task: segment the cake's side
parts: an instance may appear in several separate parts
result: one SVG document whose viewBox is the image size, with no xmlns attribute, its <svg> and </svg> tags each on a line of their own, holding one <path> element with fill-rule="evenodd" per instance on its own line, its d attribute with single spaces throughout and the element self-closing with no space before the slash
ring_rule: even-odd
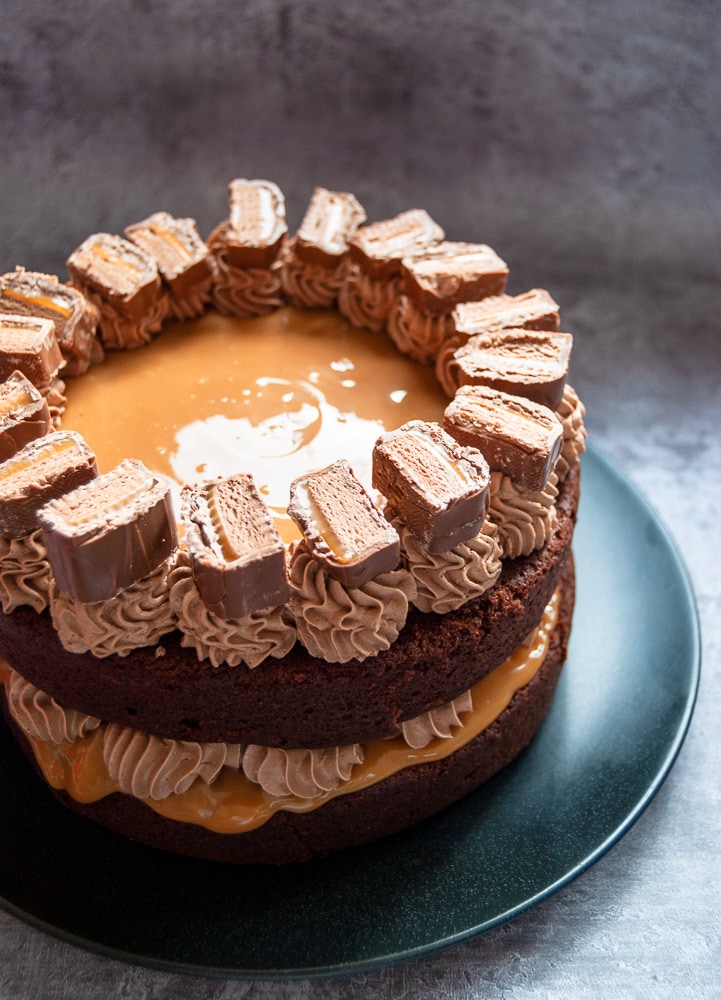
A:
<svg viewBox="0 0 721 1000">
<path fill-rule="evenodd" d="M 163 850 L 229 863 L 280 864 L 322 856 L 334 850 L 363 844 L 407 828 L 447 807 L 492 778 L 520 754 L 532 740 L 549 709 L 566 656 L 575 595 L 574 561 L 569 557 L 561 573 L 559 613 L 546 656 L 532 680 L 515 694 L 506 708 L 490 725 L 458 750 L 441 759 L 409 767 L 359 791 L 336 797 L 307 812 L 278 811 L 259 828 L 238 834 L 214 832 L 201 825 L 167 818 L 130 795 L 115 793 L 91 803 L 80 803 L 62 790 L 53 792 L 69 808 L 119 833 Z M 35 758 L 29 742 L 6 710 L 13 732 L 35 766 Z"/>
</svg>

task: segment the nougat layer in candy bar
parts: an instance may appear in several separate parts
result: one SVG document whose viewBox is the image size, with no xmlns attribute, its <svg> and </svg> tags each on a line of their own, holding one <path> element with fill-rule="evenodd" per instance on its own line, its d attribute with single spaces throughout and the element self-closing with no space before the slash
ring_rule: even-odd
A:
<svg viewBox="0 0 721 1000">
<path fill-rule="evenodd" d="M 387 499 L 390 508 L 431 553 L 446 552 L 479 533 L 488 510 L 490 499 L 490 470 L 485 458 L 477 449 L 463 447 L 437 424 L 418 420 L 409 422 L 379 438 L 373 450 L 373 484 Z"/>
<path fill-rule="evenodd" d="M 0 464 L 13 456 L 31 441 L 43 436 L 50 432 L 52 424 L 46 397 L 20 372 L 15 370 L 6 380 L 0 382 Z"/>
<path fill-rule="evenodd" d="M 324 566 L 329 574 L 349 588 L 358 588 L 377 575 L 395 570 L 400 554 L 400 540 L 396 531 L 382 515 L 345 460 L 339 460 L 326 468 L 298 478 L 292 483 L 288 512 L 301 530 L 314 558 Z"/>
<path fill-rule="evenodd" d="M 195 285 L 212 278 L 212 269 L 206 244 L 199 235 L 195 221 L 189 218 L 177 218 L 166 212 L 157 212 L 142 221 L 127 227 L 124 232 L 128 239 L 139 247 L 155 261 L 161 276 L 175 293 L 181 297 Z"/>
<path fill-rule="evenodd" d="M 102 360 L 102 349 L 96 336 L 99 317 L 98 309 L 77 289 L 61 283 L 56 276 L 27 271 L 21 267 L 17 267 L 14 272 L 9 272 L 0 277 L 0 312 L 35 316 L 53 321 L 58 344 L 66 363 L 64 374 L 74 376 L 84 373 L 90 366 Z"/>
<path fill-rule="evenodd" d="M 514 395 L 524 396 L 555 410 L 561 401 L 568 372 L 573 339 L 571 334 L 558 332 L 506 329 L 493 333 L 474 336 L 456 350 L 450 365 L 456 385 L 475 384 L 486 385 Z"/>
<path fill-rule="evenodd" d="M 68 258 L 67 265 L 73 284 L 87 294 L 94 294 L 102 315 L 102 303 L 106 301 L 130 319 L 140 320 L 153 310 L 161 290 L 161 281 L 156 263 L 142 248 L 122 237 L 106 233 L 97 233 L 88 237 Z"/>
<path fill-rule="evenodd" d="M 558 331 L 560 327 L 560 319 L 559 306 L 545 289 L 531 289 L 526 292 L 515 295 L 495 295 L 475 301 L 460 302 L 453 310 L 452 317 L 455 331 L 459 334 L 465 334 L 466 338 L 483 333 L 509 328 Z"/>
<path fill-rule="evenodd" d="M 39 317 L 16 314 L 0 314 L 0 379 L 7 379 L 14 371 L 20 371 L 35 385 L 40 388 L 47 388 L 56 376 L 64 361 L 58 344 L 53 321 Z"/>
<path fill-rule="evenodd" d="M 185 486 L 181 494 L 182 512 L 185 529 L 185 540 L 192 560 L 195 583 L 205 604 L 211 612 L 226 620 L 243 618 L 255 612 L 285 604 L 289 596 L 284 547 L 273 520 L 250 475 L 240 473 L 226 479 L 217 479 L 198 486 Z"/>
<path fill-rule="evenodd" d="M 352 193 L 334 192 L 322 187 L 316 187 L 293 242 L 294 251 L 300 260 L 306 260 L 309 264 L 330 267 L 335 266 L 348 248 L 348 241 L 366 219 L 366 212 Z"/>
<path fill-rule="evenodd" d="M 357 261 L 365 273 L 374 278 L 386 279 L 400 273 L 402 259 L 437 243 L 443 239 L 444 232 L 424 209 L 410 209 L 392 218 L 360 227 L 349 240 L 349 252 L 352 258 Z"/>
<path fill-rule="evenodd" d="M 524 397 L 516 396 L 483 386 L 461 386 L 444 413 L 443 426 L 459 443 L 479 449 L 487 460 L 491 469 L 501 471 L 528 490 L 539 491 L 544 488 L 560 452 L 564 426 L 553 411 Z"/>
<path fill-rule="evenodd" d="M 110 472 L 72 490 L 45 505 L 38 516 L 54 577 L 59 588 L 84 603 L 109 600 L 120 591 L 145 578 L 173 553 L 179 543 L 168 483 L 151 472 L 138 460 L 126 460 Z"/>
<path fill-rule="evenodd" d="M 92 480 L 97 476 L 97 463 L 94 455 L 82 437 L 74 431 L 56 431 L 33 440 L 0 466 L 0 535 L 9 538 L 20 538 L 38 528 L 38 512 L 42 506 L 66 492 Z"/>
<path fill-rule="evenodd" d="M 219 225 L 209 237 L 208 244 L 211 252 L 221 254 L 227 263 L 234 267 L 268 269 L 275 262 L 287 232 L 285 198 L 279 187 L 271 181 L 236 179 L 229 183 L 229 215 L 227 220 Z"/>
<path fill-rule="evenodd" d="M 460 301 L 500 295 L 505 291 L 508 275 L 508 267 L 492 248 L 484 244 L 444 241 L 417 254 L 403 259 L 401 266 L 401 272 L 404 291 L 423 311 L 433 315 L 449 314 Z"/>
</svg>

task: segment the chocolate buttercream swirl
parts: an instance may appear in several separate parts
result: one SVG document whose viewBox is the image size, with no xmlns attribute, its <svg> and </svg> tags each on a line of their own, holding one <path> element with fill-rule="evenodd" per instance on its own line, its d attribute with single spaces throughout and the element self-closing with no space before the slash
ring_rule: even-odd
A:
<svg viewBox="0 0 721 1000">
<path fill-rule="evenodd" d="M 93 294 L 92 290 L 85 290 L 86 296 L 96 305 L 100 312 L 99 326 L 103 348 L 113 350 L 132 350 L 140 348 L 150 343 L 161 328 L 168 314 L 168 302 L 166 293 L 159 293 L 141 318 L 130 317 L 107 301 Z"/>
<path fill-rule="evenodd" d="M 213 298 L 213 291 L 215 280 L 215 270 L 201 283 L 197 283 L 182 294 L 169 294 L 169 317 L 178 321 L 188 321 L 199 317 L 204 314 Z"/>
<path fill-rule="evenodd" d="M 407 527 L 395 518 L 393 523 L 400 536 L 404 564 L 415 581 L 417 590 L 413 603 L 421 612 L 443 614 L 455 610 L 486 591 L 497 581 L 501 571 L 501 551 L 496 524 L 486 520 L 481 531 L 472 539 L 442 553 L 430 553 Z"/>
<path fill-rule="evenodd" d="M 293 241 L 290 240 L 282 254 L 282 264 L 280 272 L 281 283 L 286 300 L 289 304 L 299 308 L 334 308 L 344 276 L 344 265 L 342 259 L 337 265 L 328 267 L 307 262 L 293 256 Z"/>
<path fill-rule="evenodd" d="M 554 469 L 559 481 L 563 482 L 567 477 L 569 472 L 578 464 L 580 456 L 586 449 L 587 432 L 584 423 L 585 407 L 572 387 L 566 383 L 562 400 L 555 412 L 563 426 L 563 435 L 560 455 Z"/>
<path fill-rule="evenodd" d="M 283 305 L 279 268 L 240 268 L 230 264 L 220 254 L 216 258 L 217 272 L 216 283 L 213 290 L 213 301 L 215 306 L 221 313 L 242 318 L 250 318 L 271 312 Z"/>
<path fill-rule="evenodd" d="M 87 603 L 79 601 L 53 583 L 50 589 L 50 607 L 53 623 L 64 649 L 75 653 L 92 652 L 95 657 L 102 658 L 115 654 L 124 656 L 137 648 L 156 644 L 161 637 L 176 628 L 177 620 L 169 601 L 169 581 L 176 557 L 175 553 L 155 570 L 142 580 L 119 592 L 109 600 Z"/>
<path fill-rule="evenodd" d="M 161 800 L 173 794 L 183 794 L 198 778 L 210 785 L 217 777 L 224 766 L 236 769 L 240 766 L 241 748 L 239 744 L 211 743 L 200 743 L 162 738 L 112 723 L 106 726 L 103 741 L 103 758 L 110 777 L 124 793 L 142 799 Z"/>
<path fill-rule="evenodd" d="M 453 330 L 453 321 L 449 315 L 433 315 L 423 312 L 406 295 L 401 295 L 395 303 L 388 318 L 387 332 L 390 339 L 402 353 L 423 364 L 432 364 L 440 347 Z"/>
<path fill-rule="evenodd" d="M 447 739 L 453 737 L 453 730 L 459 728 L 463 725 L 460 715 L 472 711 L 473 705 L 470 690 L 445 705 L 427 712 L 403 723 L 401 727 L 403 739 L 411 748 L 420 749 L 428 745 L 433 739 L 440 738 Z"/>
<path fill-rule="evenodd" d="M 333 790 L 350 778 L 354 766 L 364 761 L 363 747 L 357 744 L 347 746 L 316 749 L 306 749 L 288 750 L 250 745 L 245 748 L 242 763 L 243 772 L 249 780 L 261 786 L 269 795 L 280 796 L 293 795 L 300 798 L 309 799 Z"/>
<path fill-rule="evenodd" d="M 355 326 L 378 332 L 385 330 L 388 319 L 400 291 L 400 278 L 376 279 L 365 274 L 358 265 L 346 261 L 343 281 L 339 289 L 337 307 L 339 312 Z"/>
<path fill-rule="evenodd" d="M 76 710 L 62 708 L 53 698 L 36 687 L 15 671 L 11 671 L 8 687 L 8 704 L 13 718 L 27 735 L 40 740 L 57 744 L 71 743 L 102 725 L 99 719 Z"/>
<path fill-rule="evenodd" d="M 265 609 L 237 619 L 223 619 L 208 610 L 199 593 L 189 565 L 185 563 L 176 567 L 169 582 L 170 590 L 169 600 L 183 634 L 182 646 L 194 648 L 199 660 L 208 659 L 216 667 L 224 663 L 234 667 L 244 663 L 252 669 L 269 657 L 282 658 L 289 652 L 296 640 L 296 628 L 283 607 Z"/>
<path fill-rule="evenodd" d="M 15 540 L 0 536 L 0 600 L 5 614 L 9 614 L 19 606 L 28 605 L 39 613 L 48 605 L 51 574 L 45 543 L 39 528 Z"/>
<path fill-rule="evenodd" d="M 495 471 L 491 475 L 491 500 L 488 519 L 497 525 L 503 557 L 511 559 L 523 555 L 527 555 L 540 548 L 548 541 L 557 523 L 555 503 L 558 492 L 556 474 L 552 473 L 543 491 L 528 490 L 502 473 Z"/>
<path fill-rule="evenodd" d="M 310 654 L 330 662 L 346 662 L 354 658 L 362 660 L 390 647 L 397 637 L 406 620 L 409 607 L 415 596 L 416 587 L 412 575 L 403 568 L 380 574 L 359 588 L 345 588 L 340 582 L 329 575 L 312 555 L 306 542 L 294 544 L 291 554 L 289 579 L 291 590 L 289 608 L 295 619 L 299 637 Z"/>
</svg>

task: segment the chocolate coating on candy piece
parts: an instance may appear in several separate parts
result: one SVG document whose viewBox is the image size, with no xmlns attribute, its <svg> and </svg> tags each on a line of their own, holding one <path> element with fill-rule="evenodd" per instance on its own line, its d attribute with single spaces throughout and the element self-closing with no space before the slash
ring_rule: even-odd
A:
<svg viewBox="0 0 721 1000">
<path fill-rule="evenodd" d="M 227 222 L 221 224 L 209 238 L 210 248 L 222 250 L 228 264 L 245 268 L 269 268 L 275 260 L 287 231 L 284 195 L 278 186 L 271 181 L 259 180 L 235 179 L 229 183 L 229 216 Z"/>
<path fill-rule="evenodd" d="M 33 440 L 0 466 L 0 534 L 7 538 L 20 538 L 38 528 L 38 512 L 43 505 L 82 484 L 90 481 L 98 474 L 95 456 L 80 435 L 72 431 L 57 431 Z"/>
<path fill-rule="evenodd" d="M 0 312 L 33 316 L 51 320 L 55 326 L 55 332 L 59 347 L 66 362 L 63 374 L 74 376 L 84 373 L 90 366 L 102 360 L 103 352 L 96 335 L 99 316 L 97 309 L 76 289 L 60 283 L 56 276 L 27 271 L 21 267 L 0 277 Z"/>
<path fill-rule="evenodd" d="M 421 421 L 412 421 L 378 438 L 373 453 L 373 485 L 387 498 L 390 510 L 397 515 L 430 552 L 438 553 L 447 551 L 477 535 L 481 528 L 489 507 L 490 470 L 484 456 L 476 449 L 463 447 L 438 425 Z"/>
<path fill-rule="evenodd" d="M 51 429 L 51 419 L 46 399 L 38 389 L 19 371 L 15 371 L 4 382 L 0 383 L 0 464 L 13 456 L 31 441 L 47 434 Z"/>
<path fill-rule="evenodd" d="M 377 576 L 395 569 L 400 555 L 400 541 L 397 532 L 384 518 L 354 474 L 345 460 L 340 460 L 324 469 L 298 478 L 291 485 L 291 494 L 288 512 L 301 529 L 314 557 L 325 567 L 328 573 L 349 588 L 357 588 Z"/>
<path fill-rule="evenodd" d="M 386 279 L 399 273 L 402 259 L 437 243 L 443 239 L 444 232 L 423 209 L 411 209 L 392 218 L 361 227 L 349 240 L 349 253 L 369 276 L 380 279 Z"/>
<path fill-rule="evenodd" d="M 555 410 L 561 400 L 568 372 L 573 337 L 567 333 L 507 329 L 493 333 L 471 337 L 466 344 L 457 349 L 447 370 L 456 385 L 485 385 L 515 395 L 523 396 Z"/>
<path fill-rule="evenodd" d="M 158 331 L 167 313 L 167 305 L 156 263 L 143 249 L 122 237 L 105 233 L 98 233 L 90 236 L 68 257 L 67 264 L 72 283 L 93 301 L 100 311 L 100 330 L 104 345 L 113 349 L 140 346 L 150 340 L 150 335 Z"/>
<path fill-rule="evenodd" d="M 126 236 L 155 260 L 162 279 L 166 283 L 175 299 L 182 300 L 202 287 L 208 291 L 213 279 L 213 269 L 207 246 L 198 233 L 194 219 L 176 218 L 166 212 L 159 212 L 125 229 Z"/>
<path fill-rule="evenodd" d="M 483 244 L 444 241 L 402 261 L 401 271 L 404 288 L 409 297 L 422 309 L 430 314 L 439 315 L 450 313 L 454 305 L 461 301 L 499 295 L 504 292 L 508 276 L 508 267 L 492 248 Z"/>
<path fill-rule="evenodd" d="M 559 306 L 545 289 L 532 289 L 526 292 L 513 296 L 504 294 L 491 296 L 477 301 L 467 301 L 458 303 L 453 310 L 452 317 L 456 333 L 465 335 L 466 339 L 475 335 L 511 328 L 558 331 L 560 322 Z"/>
<path fill-rule="evenodd" d="M 539 491 L 544 488 L 560 452 L 563 435 L 563 426 L 553 411 L 524 397 L 514 396 L 483 386 L 461 386 L 445 411 L 443 426 L 461 444 L 478 448 L 484 455 L 492 470 L 499 470 L 529 490 Z"/>
<path fill-rule="evenodd" d="M 38 515 L 54 577 L 59 588 L 84 603 L 108 600 L 121 590 L 146 577 L 171 555 L 178 543 L 177 533 L 168 484 L 154 475 L 139 460 L 126 460 L 111 471 L 48 503 Z"/>
<path fill-rule="evenodd" d="M 56 376 L 64 361 L 57 340 L 53 321 L 39 317 L 16 314 L 0 315 L 0 379 L 7 379 L 14 371 L 20 371 L 38 388 L 47 388 Z"/>
<path fill-rule="evenodd" d="M 218 479 L 195 487 L 185 486 L 181 495 L 183 520 L 186 526 L 186 541 L 192 560 L 195 583 L 204 602 L 211 612 L 225 619 L 239 619 L 258 611 L 286 604 L 289 595 L 284 546 L 269 512 L 249 474 L 238 474 L 227 479 Z"/>
<path fill-rule="evenodd" d="M 311 264 L 328 267 L 335 266 L 348 248 L 348 241 L 366 218 L 366 213 L 353 194 L 341 192 L 333 192 L 318 186 L 314 191 L 306 212 L 293 242 L 295 252 L 299 258 Z"/>
</svg>

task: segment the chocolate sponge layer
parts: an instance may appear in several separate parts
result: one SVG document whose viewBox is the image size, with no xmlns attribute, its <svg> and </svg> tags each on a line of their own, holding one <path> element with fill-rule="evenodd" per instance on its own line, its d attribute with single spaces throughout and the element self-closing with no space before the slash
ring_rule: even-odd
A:
<svg viewBox="0 0 721 1000">
<path fill-rule="evenodd" d="M 229 863 L 254 864 L 280 864 L 322 856 L 337 849 L 360 845 L 411 826 L 455 802 L 491 778 L 514 759 L 532 740 L 549 708 L 566 655 L 575 593 L 573 562 L 569 556 L 561 572 L 562 598 L 559 617 L 544 664 L 529 684 L 515 694 L 509 705 L 488 728 L 448 758 L 408 768 L 362 791 L 332 799 L 314 811 L 303 814 L 278 812 L 262 827 L 244 834 L 219 834 L 190 823 L 175 821 L 162 817 L 139 800 L 118 792 L 91 804 L 79 804 L 63 792 L 53 792 L 62 803 L 77 812 L 121 834 L 159 849 Z M 33 762 L 32 750 L 17 726 L 9 720 L 18 740 Z"/>
</svg>

